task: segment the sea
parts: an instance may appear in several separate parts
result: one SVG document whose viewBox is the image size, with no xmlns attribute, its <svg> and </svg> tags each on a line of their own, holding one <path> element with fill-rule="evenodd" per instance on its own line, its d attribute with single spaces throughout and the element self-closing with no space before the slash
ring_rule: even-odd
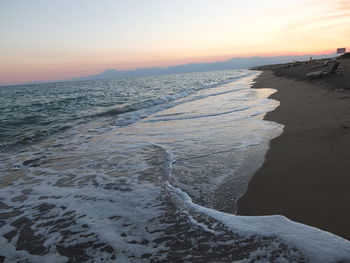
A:
<svg viewBox="0 0 350 263">
<path fill-rule="evenodd" d="M 172 262 L 336 262 L 350 259 L 350 242 L 330 233 L 292 221 L 280 215 L 264 216 L 236 216 L 236 201 L 244 194 L 255 171 L 262 165 L 271 140 L 283 132 L 283 125 L 263 119 L 265 114 L 279 106 L 279 102 L 268 97 L 277 90 L 251 88 L 260 71 L 242 69 L 133 78 L 47 83 L 0 87 L 0 262 Z"/>
</svg>

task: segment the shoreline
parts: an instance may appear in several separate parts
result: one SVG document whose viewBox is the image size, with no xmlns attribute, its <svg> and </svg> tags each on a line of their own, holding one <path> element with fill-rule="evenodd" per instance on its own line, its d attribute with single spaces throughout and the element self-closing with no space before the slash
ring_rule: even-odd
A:
<svg viewBox="0 0 350 263">
<path fill-rule="evenodd" d="M 261 168 L 253 175 L 246 192 L 238 201 L 238 210 L 237 215 L 264 215 L 281 214 L 292 220 L 325 230 L 350 240 L 350 208 L 349 204 L 350 196 L 350 115 L 350 93 L 323 88 L 310 82 L 275 75 L 272 71 L 265 71 L 257 78 L 253 88 L 274 88 L 278 91 L 269 97 L 280 101 L 280 106 L 266 115 L 264 119 L 272 121 L 285 125 L 284 132 L 278 137 L 271 141 L 269 150 L 265 157 L 265 161 Z"/>
</svg>

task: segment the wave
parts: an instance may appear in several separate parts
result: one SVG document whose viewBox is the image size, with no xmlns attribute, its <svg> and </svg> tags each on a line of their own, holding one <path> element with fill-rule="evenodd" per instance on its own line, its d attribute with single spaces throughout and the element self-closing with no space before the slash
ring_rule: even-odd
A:
<svg viewBox="0 0 350 263">
<path fill-rule="evenodd" d="M 2 143 L 0 140 L 0 149 L 9 147 L 17 145 L 23 145 L 30 144 L 44 137 L 55 134 L 56 133 L 64 131 L 72 127 L 73 126 L 67 125 L 62 125 L 64 126 L 59 126 L 53 127 L 46 129 L 42 129 L 36 130 L 30 133 L 26 134 L 19 135 L 12 139 L 3 141 Z"/>
<path fill-rule="evenodd" d="M 116 122 L 116 126 L 122 126 L 129 125 L 135 122 L 148 117 L 151 115 L 161 111 L 167 109 L 174 107 L 178 105 L 203 99 L 213 96 L 217 96 L 229 93 L 238 92 L 243 90 L 247 90 L 247 88 L 241 88 L 232 90 L 205 95 L 197 96 L 190 96 L 193 92 L 189 92 L 185 95 L 179 94 L 174 95 L 169 98 L 157 99 L 144 102 L 137 103 L 135 108 L 134 105 L 119 109 L 115 109 L 102 116 L 109 116 L 114 114 L 117 117 Z M 235 109 L 227 112 L 210 114 L 202 116 L 195 116 L 183 118 L 171 119 L 167 119 L 167 118 L 155 120 L 151 120 L 148 122 L 153 122 L 174 120 L 178 120 L 194 118 L 198 118 L 209 117 L 227 114 L 232 113 L 238 111 L 243 111 L 251 108 L 249 107 L 243 107 L 241 108 Z M 162 115 L 155 115 L 156 118 Z"/>
<path fill-rule="evenodd" d="M 191 91 L 185 91 L 175 94 L 166 96 L 162 98 L 148 99 L 127 105 L 112 109 L 108 110 L 104 112 L 89 116 L 92 117 L 97 117 L 114 116 L 122 114 L 140 110 L 154 106 L 168 103 L 177 99 L 186 97 L 190 95 L 196 91 L 189 90 Z"/>
<path fill-rule="evenodd" d="M 238 87 L 233 90 L 231 86 L 229 90 L 203 95 L 194 95 L 200 91 L 207 90 L 236 81 L 255 74 L 255 71 L 242 73 L 238 76 L 232 77 L 217 83 L 189 89 L 178 93 L 155 98 L 147 99 L 129 104 L 125 104 L 115 108 L 107 108 L 103 107 L 100 111 L 96 113 L 96 109 L 89 109 L 86 114 L 79 114 L 70 119 L 62 120 L 62 126 L 56 125 L 52 127 L 55 123 L 53 119 L 45 121 L 39 115 L 27 116 L 20 120 L 9 120 L 7 125 L 18 130 L 19 126 L 24 125 L 31 125 L 26 133 L 22 127 L 22 132 L 16 136 L 6 136 L 6 134 L 11 134 L 11 130 L 5 131 L 3 137 L 8 138 L 4 141 L 0 140 L 0 149 L 22 144 L 29 144 L 44 137 L 66 130 L 71 127 L 73 122 L 76 123 L 102 118 L 113 118 L 113 125 L 122 126 L 131 124 L 139 120 L 147 117 L 158 112 L 175 106 L 184 103 L 197 100 L 204 99 L 210 96 L 216 96 L 247 89 L 247 87 L 243 88 Z M 86 97 L 86 95 L 70 98 L 58 99 L 57 101 L 41 102 L 36 102 L 30 106 L 44 107 L 54 104 L 63 104 L 69 101 L 70 103 Z M 70 126 L 66 124 L 70 122 Z"/>
<path fill-rule="evenodd" d="M 127 105 L 121 106 L 120 107 L 107 110 L 107 111 L 92 115 L 89 117 L 97 117 L 114 116 L 122 114 L 140 110 L 154 106 L 164 104 L 183 98 L 187 97 L 199 91 L 212 88 L 226 84 L 245 77 L 253 73 L 249 73 L 238 77 L 229 78 L 228 80 L 217 83 L 212 85 L 204 86 L 202 88 L 189 90 L 180 92 L 175 94 L 164 96 L 166 97 L 160 97 L 152 99 L 148 99 Z M 216 93 L 205 96 L 196 96 L 191 100 L 196 100 L 205 98 L 211 96 L 223 95 L 223 94 L 246 89 L 247 88 L 238 89 L 221 92 Z"/>
</svg>

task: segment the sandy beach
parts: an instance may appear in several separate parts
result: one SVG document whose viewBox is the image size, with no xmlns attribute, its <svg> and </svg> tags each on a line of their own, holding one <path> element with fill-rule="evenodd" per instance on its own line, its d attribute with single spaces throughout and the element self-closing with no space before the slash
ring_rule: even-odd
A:
<svg viewBox="0 0 350 263">
<path fill-rule="evenodd" d="M 266 70 L 258 77 L 254 88 L 274 88 L 278 91 L 270 97 L 281 102 L 280 107 L 266 115 L 265 119 L 285 125 L 283 134 L 271 141 L 270 148 L 263 165 L 256 173 L 250 183 L 247 192 L 238 202 L 238 215 L 261 215 L 282 214 L 295 221 L 307 224 L 336 234 L 350 240 L 350 208 L 349 204 L 350 193 L 350 92 L 346 89 L 349 78 L 349 59 L 340 61 L 344 72 L 335 76 L 314 80 L 307 80 L 302 78 L 303 74 L 293 75 L 293 69 L 275 71 Z"/>
</svg>

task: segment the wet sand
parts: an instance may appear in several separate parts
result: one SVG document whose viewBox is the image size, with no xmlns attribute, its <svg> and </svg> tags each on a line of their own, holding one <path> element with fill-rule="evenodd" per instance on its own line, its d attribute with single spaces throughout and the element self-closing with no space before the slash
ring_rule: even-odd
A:
<svg viewBox="0 0 350 263">
<path fill-rule="evenodd" d="M 285 125 L 283 134 L 271 141 L 270 148 L 263 165 L 256 173 L 250 183 L 247 192 L 238 202 L 238 215 L 261 215 L 282 214 L 295 221 L 304 223 L 336 234 L 350 240 L 350 100 L 350 90 L 330 89 L 328 85 L 322 85 L 322 80 L 317 81 L 317 83 L 284 76 L 278 76 L 271 71 L 264 71 L 257 79 L 254 88 L 274 88 L 279 91 L 270 97 L 282 103 L 276 110 L 267 114 L 264 118 Z"/>
</svg>

